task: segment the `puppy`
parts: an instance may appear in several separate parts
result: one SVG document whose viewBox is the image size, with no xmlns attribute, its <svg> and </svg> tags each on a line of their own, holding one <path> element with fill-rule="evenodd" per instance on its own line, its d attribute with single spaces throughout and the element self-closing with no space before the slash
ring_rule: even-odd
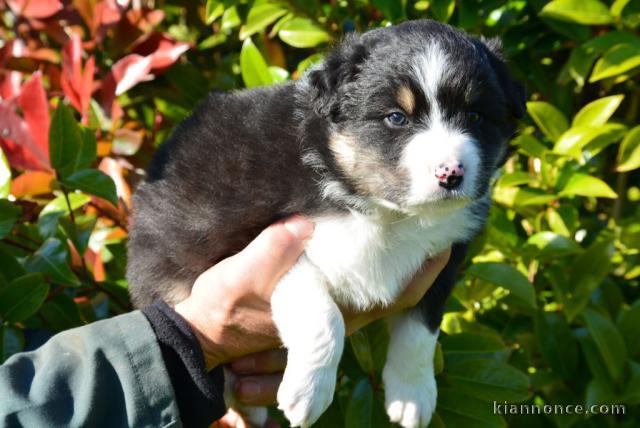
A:
<svg viewBox="0 0 640 428">
<path fill-rule="evenodd" d="M 441 23 L 423 20 L 346 36 L 321 63 L 298 80 L 281 85 L 222 94 L 211 94 L 159 149 L 134 199 L 133 227 L 129 243 L 128 279 L 134 304 L 144 307 L 159 297 L 173 304 L 187 297 L 196 278 L 215 263 L 243 249 L 264 227 L 295 212 L 311 217 L 317 225 L 302 257 L 277 285 L 271 301 L 274 320 L 289 357 L 278 395 L 279 406 L 293 426 L 310 426 L 332 401 L 345 334 L 344 322 L 336 303 L 361 309 L 390 304 L 426 259 L 453 245 L 452 258 L 417 308 L 388 318 L 391 339 L 383 375 L 389 419 L 406 427 L 427 426 L 435 407 L 437 391 L 432 363 L 445 299 L 449 295 L 467 243 L 479 232 L 486 218 L 490 202 L 490 179 L 507 157 L 507 143 L 525 109 L 524 89 L 510 78 L 494 41 L 484 42 Z"/>
</svg>

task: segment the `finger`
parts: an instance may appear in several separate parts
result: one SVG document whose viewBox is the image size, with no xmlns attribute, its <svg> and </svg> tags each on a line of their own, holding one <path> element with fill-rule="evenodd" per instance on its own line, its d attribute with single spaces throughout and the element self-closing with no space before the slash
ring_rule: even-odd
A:
<svg viewBox="0 0 640 428">
<path fill-rule="evenodd" d="M 314 224 L 308 219 L 297 214 L 282 221 L 275 223 L 267 228 L 246 247 L 243 251 L 232 257 L 233 269 L 240 267 L 242 271 L 253 273 L 260 272 L 260 277 L 264 279 L 264 284 L 274 286 L 278 279 L 293 266 L 303 251 L 305 242 L 313 234 Z"/>
<path fill-rule="evenodd" d="M 252 354 L 241 358 L 231 363 L 231 369 L 237 374 L 268 374 L 282 372 L 286 366 L 287 354 L 285 349 L 279 348 L 281 349 L 272 349 Z"/>
<path fill-rule="evenodd" d="M 399 297 L 396 303 L 401 308 L 411 307 L 416 305 L 433 284 L 448 262 L 451 254 L 451 248 L 448 248 L 447 250 L 427 260 L 413 278 Z"/>
<path fill-rule="evenodd" d="M 241 377 L 237 379 L 234 388 L 237 400 L 243 404 L 250 405 L 271 405 L 276 403 L 277 390 L 282 380 L 282 374 L 269 374 L 271 375 L 251 376 Z"/>
<path fill-rule="evenodd" d="M 450 258 L 452 249 L 449 246 L 446 250 L 439 254 L 426 260 L 422 267 L 415 276 L 414 281 L 422 282 L 426 282 L 431 285 L 447 264 Z"/>
</svg>

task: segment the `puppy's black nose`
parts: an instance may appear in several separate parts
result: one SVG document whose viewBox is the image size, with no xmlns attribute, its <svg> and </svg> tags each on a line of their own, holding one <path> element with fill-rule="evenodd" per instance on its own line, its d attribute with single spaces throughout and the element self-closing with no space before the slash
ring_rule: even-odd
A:
<svg viewBox="0 0 640 428">
<path fill-rule="evenodd" d="M 454 162 L 445 162 L 447 163 L 440 164 L 436 170 L 435 176 L 438 181 L 440 186 L 448 190 L 452 190 L 460 186 L 463 180 L 464 172 L 464 167 L 462 163 Z"/>
</svg>

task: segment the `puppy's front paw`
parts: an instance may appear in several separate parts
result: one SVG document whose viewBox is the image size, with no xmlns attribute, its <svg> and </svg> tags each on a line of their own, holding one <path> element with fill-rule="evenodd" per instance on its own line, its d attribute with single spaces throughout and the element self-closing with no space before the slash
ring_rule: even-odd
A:
<svg viewBox="0 0 640 428">
<path fill-rule="evenodd" d="M 314 423 L 329 406 L 333 398 L 336 380 L 336 369 L 332 367 L 306 371 L 293 369 L 288 366 L 284 374 L 283 380 L 279 388 L 277 396 L 279 409 L 283 411 L 292 426 L 308 427 Z"/>
<path fill-rule="evenodd" d="M 383 379 L 385 387 L 385 406 L 389 417 L 391 421 L 399 424 L 405 428 L 418 428 L 426 427 L 429 423 L 436 406 L 437 394 L 437 388 L 434 375 L 430 373 L 408 380 L 405 373 L 396 373 L 398 371 L 386 366 L 383 373 Z"/>
</svg>

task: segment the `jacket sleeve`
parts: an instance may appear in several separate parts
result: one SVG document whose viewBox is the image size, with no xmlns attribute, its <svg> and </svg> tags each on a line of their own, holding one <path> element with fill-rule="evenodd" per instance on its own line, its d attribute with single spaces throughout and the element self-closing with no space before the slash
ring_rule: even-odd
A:
<svg viewBox="0 0 640 428">
<path fill-rule="evenodd" d="M 139 310 L 130 313 L 84 326 L 57 334 L 35 351 L 17 354 L 8 359 L 0 368 L 0 427 L 29 426 L 74 426 L 111 427 L 127 426 L 146 427 L 175 427 L 182 426 L 170 376 L 165 365 L 159 343 L 147 318 Z"/>
</svg>

